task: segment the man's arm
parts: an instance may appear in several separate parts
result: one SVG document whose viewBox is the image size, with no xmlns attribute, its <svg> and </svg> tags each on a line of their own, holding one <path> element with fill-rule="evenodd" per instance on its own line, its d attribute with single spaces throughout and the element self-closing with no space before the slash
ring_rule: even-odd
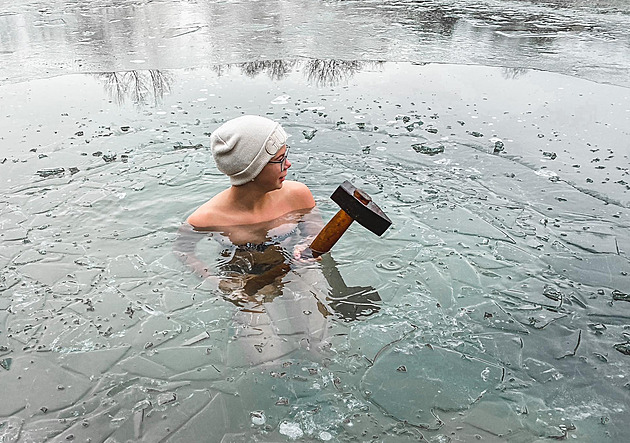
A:
<svg viewBox="0 0 630 443">
<path fill-rule="evenodd" d="M 173 250 L 177 257 L 197 274 L 206 279 L 210 278 L 218 284 L 219 280 L 218 278 L 210 273 L 208 266 L 197 257 L 195 253 L 197 244 L 201 240 L 202 236 L 199 232 L 195 232 L 191 225 L 184 223 L 180 227 L 178 231 L 178 236 L 173 245 Z"/>
</svg>

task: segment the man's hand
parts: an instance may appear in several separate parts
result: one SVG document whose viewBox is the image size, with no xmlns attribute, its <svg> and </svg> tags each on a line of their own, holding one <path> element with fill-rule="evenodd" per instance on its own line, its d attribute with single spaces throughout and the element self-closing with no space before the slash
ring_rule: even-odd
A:
<svg viewBox="0 0 630 443">
<path fill-rule="evenodd" d="M 307 263 L 315 261 L 320 261 L 322 257 L 314 257 L 312 251 L 309 246 L 312 239 L 310 239 L 306 242 L 295 245 L 293 253 L 293 257 L 295 261 L 303 263 Z"/>
</svg>

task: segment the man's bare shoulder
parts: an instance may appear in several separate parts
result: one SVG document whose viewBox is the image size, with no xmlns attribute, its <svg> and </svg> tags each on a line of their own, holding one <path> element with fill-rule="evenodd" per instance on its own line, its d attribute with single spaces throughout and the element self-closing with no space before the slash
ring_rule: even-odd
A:
<svg viewBox="0 0 630 443">
<path fill-rule="evenodd" d="M 234 224 L 234 219 L 233 212 L 225 202 L 225 196 L 224 192 L 218 194 L 195 210 L 186 220 L 190 225 L 197 229 L 213 229 Z"/>
<path fill-rule="evenodd" d="M 304 209 L 311 208 L 315 206 L 315 202 L 312 194 L 309 188 L 304 184 L 300 182 L 288 180 L 284 182 L 283 186 L 288 196 L 296 207 L 293 209 Z"/>
</svg>

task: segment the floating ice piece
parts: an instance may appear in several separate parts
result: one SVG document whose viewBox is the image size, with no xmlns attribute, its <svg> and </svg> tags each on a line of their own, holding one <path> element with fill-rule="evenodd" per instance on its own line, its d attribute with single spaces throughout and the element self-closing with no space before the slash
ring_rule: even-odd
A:
<svg viewBox="0 0 630 443">
<path fill-rule="evenodd" d="M 443 159 L 442 159 L 434 161 L 435 164 L 445 165 L 449 165 L 451 163 L 451 159 L 447 159 L 445 158 Z"/>
<path fill-rule="evenodd" d="M 325 441 L 330 441 L 332 438 L 332 434 L 326 431 L 322 431 L 319 435 L 320 440 Z"/>
<path fill-rule="evenodd" d="M 61 168 L 53 168 L 43 169 L 39 170 L 36 172 L 39 176 L 44 178 L 52 176 L 59 175 L 63 174 L 65 171 L 65 169 L 60 167 Z"/>
<path fill-rule="evenodd" d="M 210 337 L 209 333 L 205 330 L 204 332 L 190 339 L 183 343 L 184 346 L 189 346 L 197 343 L 206 339 Z"/>
<path fill-rule="evenodd" d="M 305 434 L 297 423 L 287 422 L 281 422 L 279 429 L 280 434 L 284 435 L 292 439 L 297 439 L 302 437 Z"/>
<path fill-rule="evenodd" d="M 534 171 L 535 174 L 540 176 L 549 178 L 554 177 L 558 177 L 558 175 L 554 172 L 546 169 L 542 169 L 540 170 Z"/>
<path fill-rule="evenodd" d="M 266 422 L 266 417 L 264 411 L 254 411 L 250 412 L 251 423 L 257 426 L 261 426 L 265 424 Z"/>
<path fill-rule="evenodd" d="M 177 398 L 176 393 L 166 393 L 158 396 L 158 405 L 163 405 L 171 403 L 177 400 Z"/>
<path fill-rule="evenodd" d="M 412 147 L 416 152 L 432 156 L 444 152 L 444 146 L 441 144 L 430 144 L 420 143 L 418 144 L 413 144 Z"/>
<path fill-rule="evenodd" d="M 317 130 L 318 129 L 310 129 L 308 130 L 303 130 L 302 133 L 305 139 L 307 140 L 311 140 L 315 137 Z"/>
<path fill-rule="evenodd" d="M 275 98 L 275 99 L 271 101 L 271 104 L 287 104 L 290 97 L 289 95 L 282 95 Z"/>
</svg>

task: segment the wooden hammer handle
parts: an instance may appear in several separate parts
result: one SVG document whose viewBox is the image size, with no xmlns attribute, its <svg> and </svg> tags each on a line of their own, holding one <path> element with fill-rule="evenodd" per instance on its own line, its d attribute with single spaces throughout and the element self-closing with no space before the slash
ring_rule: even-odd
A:
<svg viewBox="0 0 630 443">
<path fill-rule="evenodd" d="M 344 233 L 352 223 L 355 220 L 343 210 L 339 210 L 335 216 L 328 222 L 315 239 L 310 246 L 314 257 L 317 257 L 329 251 Z"/>
</svg>

